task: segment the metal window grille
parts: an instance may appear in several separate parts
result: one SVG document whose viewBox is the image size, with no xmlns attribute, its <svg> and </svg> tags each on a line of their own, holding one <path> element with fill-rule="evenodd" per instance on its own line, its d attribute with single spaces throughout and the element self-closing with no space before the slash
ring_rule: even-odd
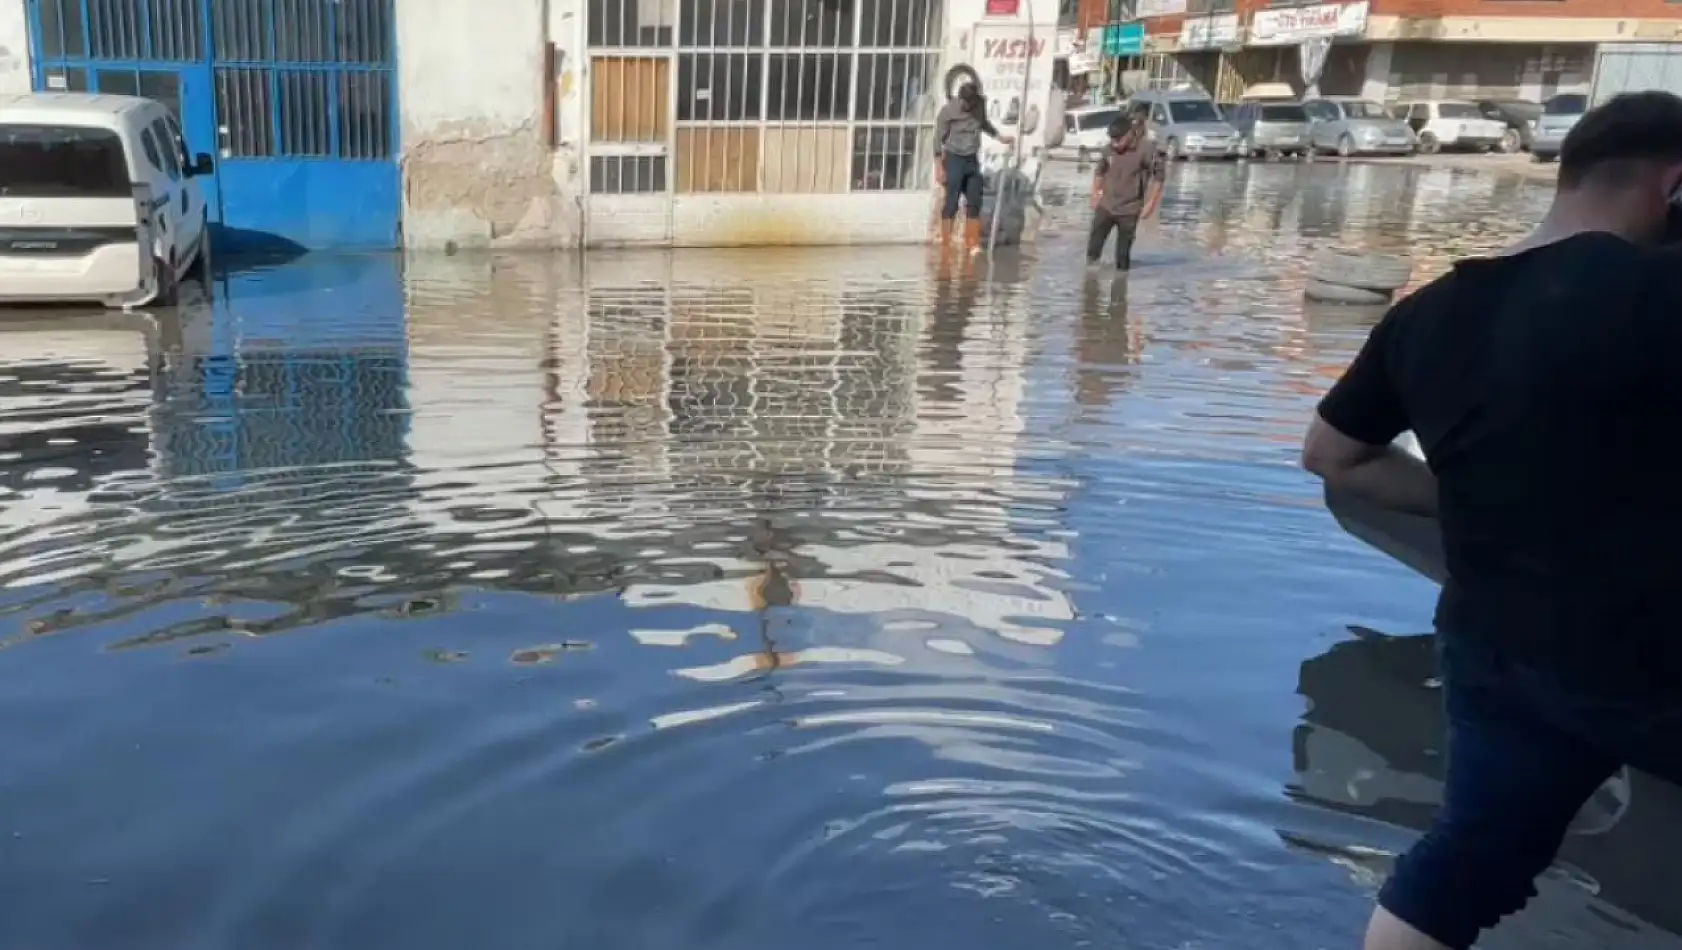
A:
<svg viewBox="0 0 1682 950">
<path fill-rule="evenodd" d="M 216 81 L 217 113 L 228 134 L 223 146 L 232 156 L 387 160 L 393 155 L 395 110 L 391 70 L 394 60 L 392 0 L 215 0 L 211 6 L 211 32 L 217 60 Z"/>
<path fill-rule="evenodd" d="M 37 0 L 41 51 L 47 88 L 145 96 L 161 101 L 180 115 L 180 75 L 159 64 L 209 62 L 214 65 L 217 122 L 228 130 L 221 146 L 231 157 L 282 157 L 389 160 L 394 153 L 396 116 L 392 80 L 395 58 L 393 0 Z"/>
<path fill-rule="evenodd" d="M 594 193 L 731 193 L 754 192 L 813 193 L 926 189 L 931 185 L 934 117 L 939 105 L 939 70 L 943 44 L 943 0 L 589 0 L 586 33 L 591 50 L 590 187 Z"/>
</svg>

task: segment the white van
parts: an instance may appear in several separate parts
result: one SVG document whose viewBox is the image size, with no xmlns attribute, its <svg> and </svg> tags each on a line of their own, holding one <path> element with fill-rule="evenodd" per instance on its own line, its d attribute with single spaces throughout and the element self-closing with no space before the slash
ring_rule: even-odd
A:
<svg viewBox="0 0 1682 950">
<path fill-rule="evenodd" d="M 161 103 L 137 97 L 54 92 L 0 97 L 0 303 L 93 301 L 112 308 L 172 303 L 179 280 L 202 262 L 208 234 L 203 179 L 213 168 L 210 155 L 189 156 L 177 119 Z"/>
</svg>

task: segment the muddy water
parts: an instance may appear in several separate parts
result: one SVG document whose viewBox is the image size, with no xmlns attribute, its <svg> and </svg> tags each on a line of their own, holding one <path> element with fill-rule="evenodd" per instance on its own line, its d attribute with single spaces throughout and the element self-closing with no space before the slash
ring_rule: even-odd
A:
<svg viewBox="0 0 1682 950">
<path fill-rule="evenodd" d="M 1304 417 L 1375 315 L 1302 306 L 1305 258 L 1325 244 L 1412 249 L 1423 275 L 1522 231 L 1546 197 L 1534 186 L 1471 174 L 1325 164 L 1182 167 L 1129 280 L 1082 271 L 1080 174 L 1050 190 L 1051 231 L 1032 259 L 1009 253 L 970 267 L 902 249 L 632 253 L 496 260 L 332 258 L 227 274 L 216 295 L 155 319 L 33 316 L 0 326 L 0 947 L 301 948 L 1268 947 L 1353 947 L 1374 883 L 1411 832 L 1382 801 L 1430 799 L 1430 726 L 1414 716 L 1403 752 L 1315 713 L 1313 668 L 1359 624 L 1400 635 L 1425 630 L 1432 589 L 1338 534 L 1293 458 Z M 1571 884 L 1555 888 L 1531 936 L 1640 935 Z"/>
</svg>

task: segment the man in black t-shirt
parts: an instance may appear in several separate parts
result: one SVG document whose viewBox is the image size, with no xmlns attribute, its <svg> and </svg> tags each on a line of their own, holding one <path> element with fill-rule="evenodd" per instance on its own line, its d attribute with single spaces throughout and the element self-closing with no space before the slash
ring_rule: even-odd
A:
<svg viewBox="0 0 1682 950">
<path fill-rule="evenodd" d="M 1440 520 L 1449 576 L 1437 607 L 1449 732 L 1446 793 L 1433 827 L 1396 866 L 1367 933 L 1367 950 L 1462 950 L 1535 895 L 1534 878 L 1549 866 L 1574 815 L 1595 790 L 1624 763 L 1682 783 L 1682 449 L 1672 444 L 1682 424 L 1682 255 L 1661 246 L 1669 198 L 1682 190 L 1682 98 L 1654 91 L 1620 96 L 1584 115 L 1562 145 L 1557 193 L 1543 225 L 1513 248 L 1495 257 L 1467 260 L 1390 310 L 1320 406 L 1304 445 L 1303 462 L 1331 487 Z M 1408 429 L 1419 437 L 1424 463 L 1389 445 Z"/>
</svg>

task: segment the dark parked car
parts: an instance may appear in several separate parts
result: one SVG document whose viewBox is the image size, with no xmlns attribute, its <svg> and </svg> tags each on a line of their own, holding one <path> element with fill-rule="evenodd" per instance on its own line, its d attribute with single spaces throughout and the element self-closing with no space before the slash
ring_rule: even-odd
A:
<svg viewBox="0 0 1682 950">
<path fill-rule="evenodd" d="M 1537 122 L 1543 112 L 1540 104 L 1523 99 L 1481 99 L 1476 103 L 1480 112 L 1486 118 L 1504 122 L 1509 130 L 1501 143 L 1500 150 L 1507 153 L 1530 149 L 1534 138 Z"/>
</svg>

